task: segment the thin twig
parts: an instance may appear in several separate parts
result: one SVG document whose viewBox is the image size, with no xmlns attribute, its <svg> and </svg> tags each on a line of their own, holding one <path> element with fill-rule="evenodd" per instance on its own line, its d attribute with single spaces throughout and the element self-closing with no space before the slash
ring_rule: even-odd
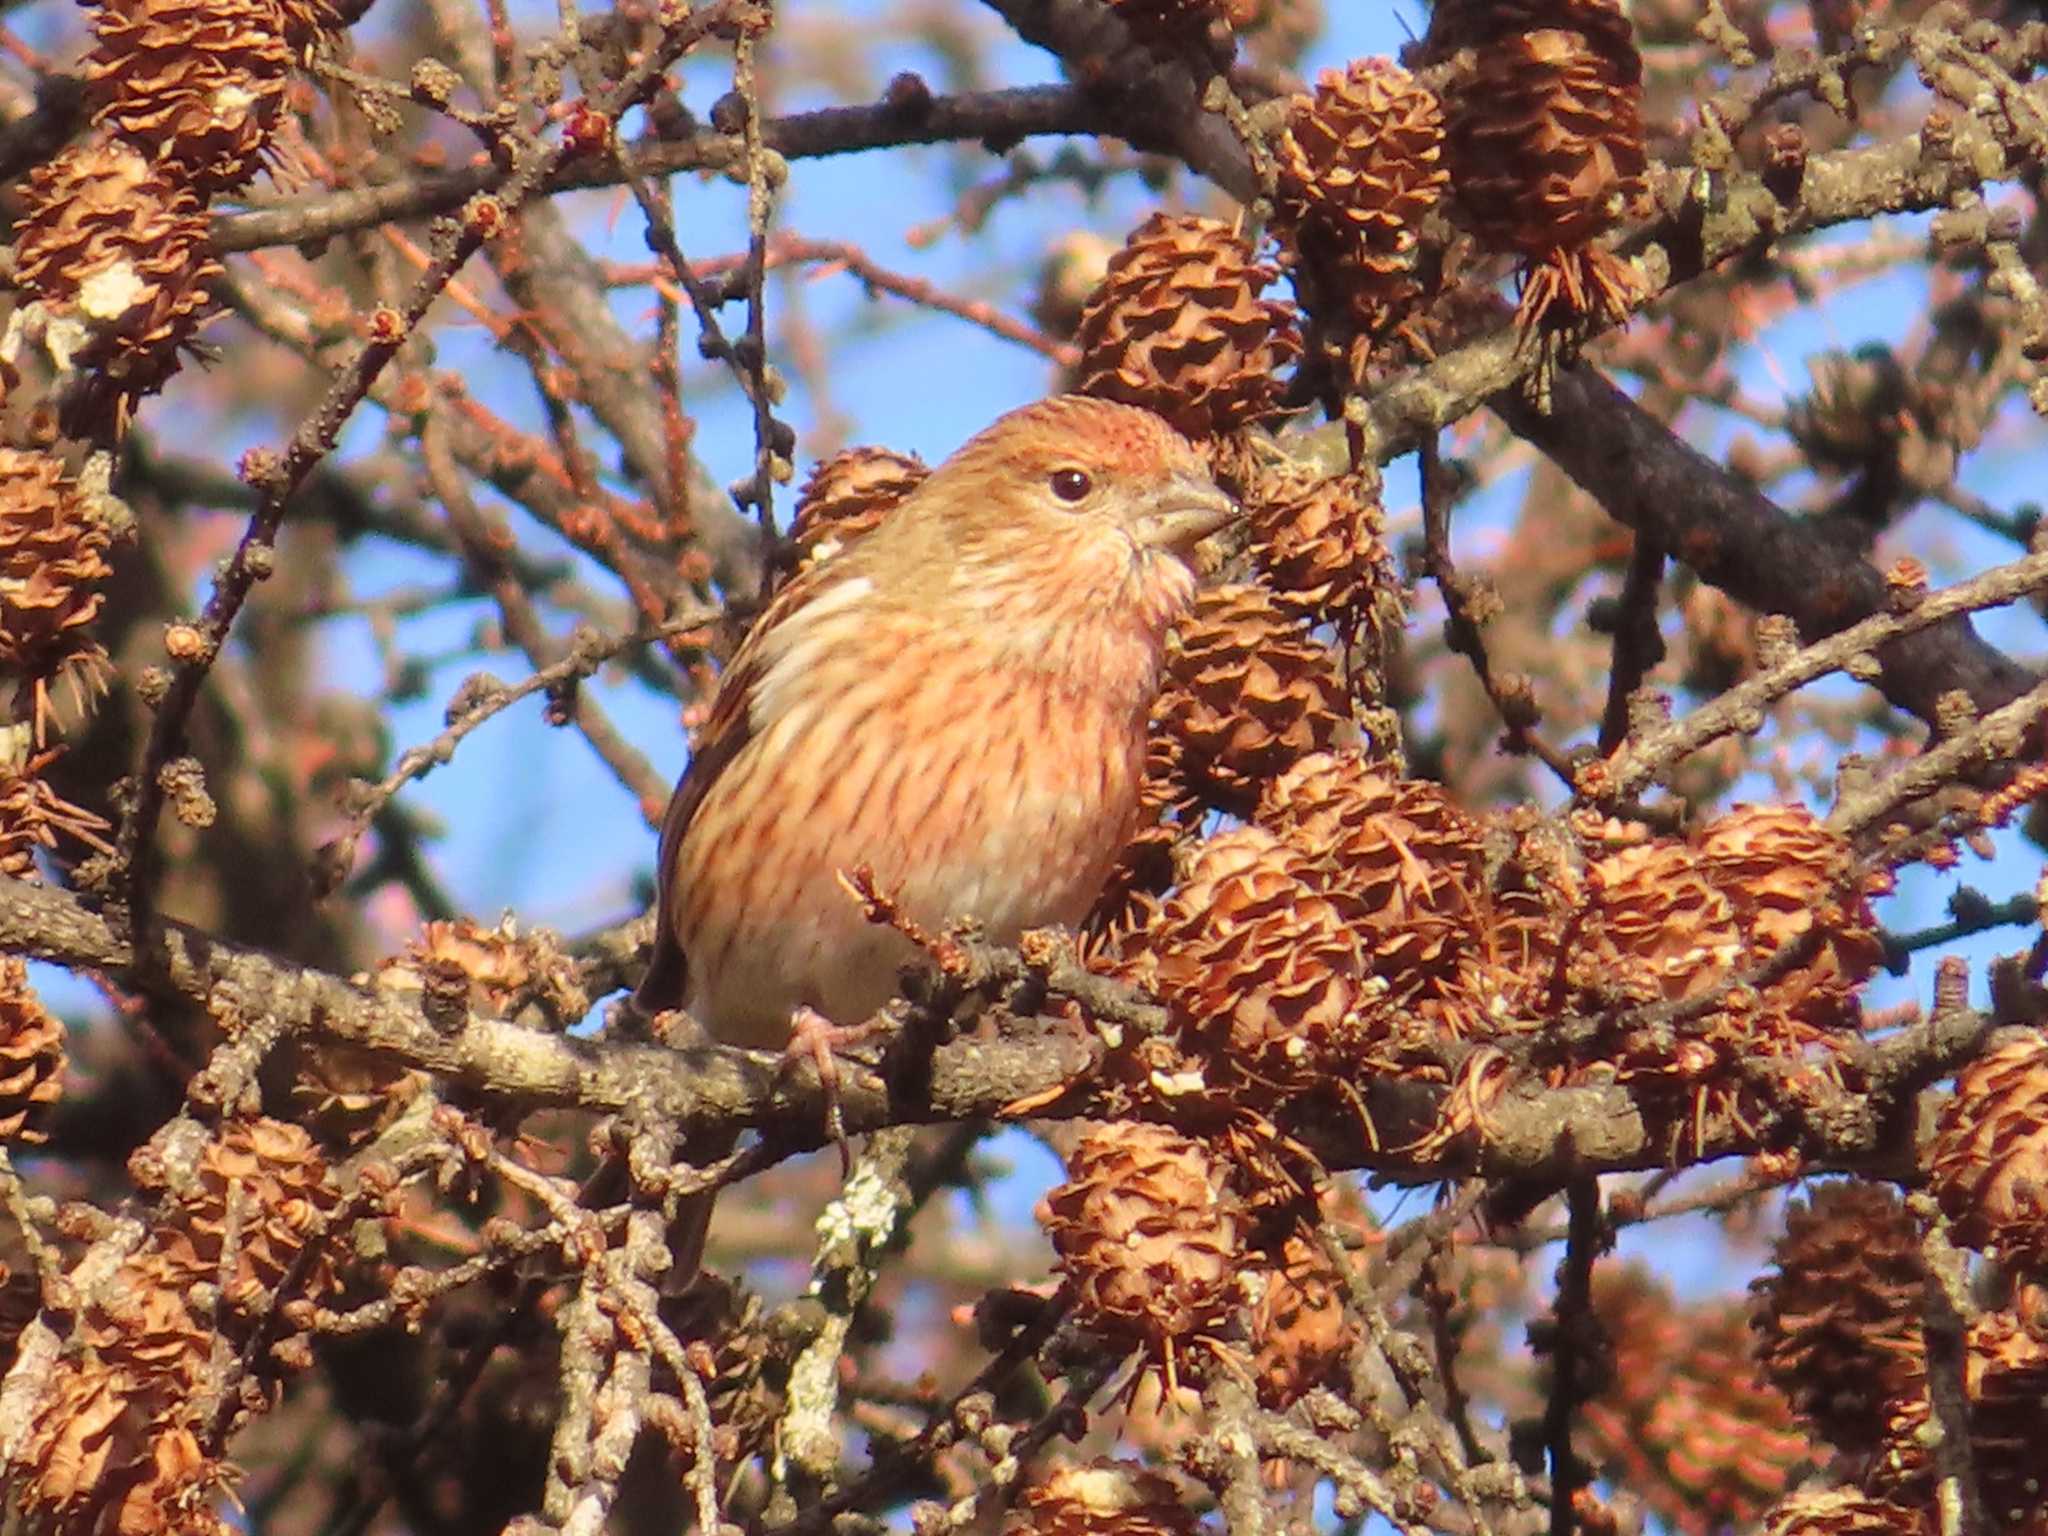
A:
<svg viewBox="0 0 2048 1536">
<path fill-rule="evenodd" d="M 1481 631 L 1488 618 L 1483 590 L 1460 574 L 1451 551 L 1451 506 L 1454 493 L 1434 434 L 1428 435 L 1420 446 L 1425 569 L 1437 586 L 1446 609 L 1445 642 L 1451 650 L 1465 657 L 1505 726 L 1503 742 L 1508 751 L 1536 755 L 1568 789 L 1575 784 L 1570 762 L 1535 729 L 1539 717 L 1533 697 L 1508 689 L 1493 668 Z"/>
<path fill-rule="evenodd" d="M 1978 1536 L 1987 1529 L 1986 1516 L 1975 1472 L 1967 1388 L 1969 1296 L 1965 1262 L 1947 1235 L 1946 1224 L 1935 1201 L 1922 1193 L 1911 1201 L 1923 1224 L 1921 1250 L 1925 1270 L 1921 1318 L 1925 1342 L 1931 1449 L 1937 1478 L 1936 1500 L 1941 1536 Z"/>
<path fill-rule="evenodd" d="M 1850 837 L 1877 826 L 1909 803 L 1957 782 L 1972 765 L 1990 764 L 2006 770 L 2018 766 L 2043 717 L 2048 715 L 2048 682 L 2041 683 L 2012 702 L 1984 716 L 1976 724 L 1923 751 L 1899 771 L 1879 780 L 1862 792 L 1844 796 L 1829 815 L 1828 826 Z"/>
<path fill-rule="evenodd" d="M 1600 770 L 1596 802 L 1634 798 L 1681 761 L 1723 736 L 1753 728 L 1772 704 L 1813 681 L 1856 665 L 1859 657 L 1870 656 L 1889 643 L 1925 631 L 1960 615 L 2010 604 L 2048 588 L 2048 550 L 1993 569 L 1925 596 L 1907 611 L 1875 614 L 1802 650 L 1746 680 L 1670 725 L 1625 744 Z"/>
<path fill-rule="evenodd" d="M 654 637 L 640 633 L 606 636 L 581 628 L 569 640 L 565 655 L 511 686 L 481 673 L 466 679 L 449 705 L 447 726 L 428 741 L 406 749 L 383 779 L 350 793 L 349 820 L 321 852 L 327 874 L 339 880 L 352 865 L 355 845 L 388 802 L 404 787 L 450 761 L 459 744 L 487 721 L 534 694 L 553 694 L 571 682 L 588 677 L 611 658 Z M 619 764 L 622 778 L 642 806 L 659 805 L 667 790 L 636 751 L 632 761 Z M 701 628 L 707 617 L 693 614 L 686 620 L 666 627 L 659 634 L 674 635 Z"/>
<path fill-rule="evenodd" d="M 1574 1495 L 1586 1482 L 1587 1470 L 1573 1448 L 1573 1431 L 1579 1409 L 1589 1393 L 1585 1356 L 1598 1323 L 1592 1308 L 1590 1277 L 1603 1241 L 1598 1180 L 1583 1178 L 1573 1181 L 1567 1191 L 1569 1218 L 1566 1254 L 1560 1268 L 1550 1347 L 1551 1380 L 1544 1416 L 1544 1432 L 1551 1478 L 1550 1536 L 1570 1536 L 1575 1527 Z"/>
<path fill-rule="evenodd" d="M 137 793 L 117 839 L 115 859 L 126 907 L 123 918 L 138 939 L 133 955 L 146 964 L 159 952 L 150 940 L 155 926 L 156 833 L 166 799 L 159 770 L 185 749 L 187 727 L 203 686 L 249 594 L 274 569 L 276 538 L 293 494 L 336 444 L 342 427 L 463 264 L 485 241 L 503 231 L 510 216 L 540 191 L 570 151 L 566 142 L 529 145 L 497 197 L 476 199 L 461 218 L 437 226 L 435 256 L 399 307 L 374 316 L 370 334 L 342 365 L 325 395 L 295 433 L 282 456 L 258 455 L 246 462 L 246 472 L 262 495 L 235 551 L 223 566 L 154 714 L 135 780 Z M 743 0 L 717 0 L 665 28 L 656 47 L 596 104 L 612 122 L 654 88 L 676 58 L 750 8 Z"/>
<path fill-rule="evenodd" d="M 1658 600 L 1666 553 L 1651 535 L 1637 534 L 1617 607 L 1613 630 L 1613 658 L 1608 692 L 1598 738 L 1601 756 L 1609 756 L 1628 735 L 1631 722 L 1631 702 L 1666 651 L 1659 625 Z"/>
</svg>

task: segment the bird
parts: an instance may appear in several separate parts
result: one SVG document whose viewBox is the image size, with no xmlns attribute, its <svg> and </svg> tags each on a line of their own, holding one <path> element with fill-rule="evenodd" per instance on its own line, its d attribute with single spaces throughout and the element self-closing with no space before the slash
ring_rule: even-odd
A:
<svg viewBox="0 0 2048 1536">
<path fill-rule="evenodd" d="M 1170 627 L 1192 607 L 1199 579 L 1190 559 L 1196 543 L 1241 515 L 1194 444 L 1144 408 L 1069 394 L 1026 405 L 995 420 L 931 472 L 876 527 L 799 574 L 773 597 L 726 667 L 660 830 L 655 951 L 634 998 L 643 1016 L 679 1009 L 715 1043 L 784 1051 L 807 1019 L 855 1027 L 897 994 L 899 975 L 920 956 L 898 928 L 873 922 L 843 882 L 856 869 L 911 922 L 932 932 L 968 918 L 1000 945 L 1035 927 L 1081 923 L 1137 824 L 1150 709 L 1161 687 Z M 699 1252 L 676 1252 L 694 1275 Z"/>
</svg>

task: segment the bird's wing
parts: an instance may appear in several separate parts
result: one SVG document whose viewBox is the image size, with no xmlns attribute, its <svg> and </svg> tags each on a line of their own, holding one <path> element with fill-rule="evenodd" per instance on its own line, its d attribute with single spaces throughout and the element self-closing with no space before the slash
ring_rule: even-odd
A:
<svg viewBox="0 0 2048 1536">
<path fill-rule="evenodd" d="M 650 965 L 635 993 L 635 1003 L 647 1015 L 682 1006 L 688 990 L 688 961 L 675 930 L 676 866 L 683 839 L 699 806 L 729 764 L 740 754 L 754 733 L 753 704 L 762 681 L 780 649 L 778 633 L 793 614 L 847 579 L 855 565 L 843 553 L 802 571 L 779 590 L 749 632 L 722 675 L 706 723 L 697 737 L 689 762 L 672 795 L 661 827 L 657 872 L 658 924 Z"/>
</svg>

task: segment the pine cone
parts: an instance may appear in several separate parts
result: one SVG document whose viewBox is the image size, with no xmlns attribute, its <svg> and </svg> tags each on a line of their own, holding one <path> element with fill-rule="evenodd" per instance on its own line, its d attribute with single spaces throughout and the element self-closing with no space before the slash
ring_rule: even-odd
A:
<svg viewBox="0 0 2048 1536">
<path fill-rule="evenodd" d="M 99 1362 L 120 1372 L 138 1391 L 165 1405 L 197 1390 L 211 1353 L 213 1333 L 186 1298 L 192 1286 L 211 1284 L 214 1278 L 152 1244 L 127 1260 L 80 1323 L 81 1338 L 93 1349 Z"/>
<path fill-rule="evenodd" d="M 1608 1384 L 1586 1408 L 1583 1421 L 1600 1462 L 1657 1516 L 1687 1536 L 1746 1526 L 1785 1492 L 1794 1469 L 1812 1457 L 1812 1448 L 1798 1432 L 1787 1402 L 1761 1380 L 1740 1306 L 1713 1302 L 1680 1308 L 1660 1282 L 1638 1265 L 1603 1264 L 1594 1270 L 1593 1307 L 1614 1358 Z"/>
<path fill-rule="evenodd" d="M 430 1080 L 426 1074 L 342 1045 L 326 1043 L 300 1051 L 291 1095 L 299 1117 L 322 1143 L 355 1150 L 395 1122 L 412 1105 Z"/>
<path fill-rule="evenodd" d="M 1026 1489 L 1006 1531 L 1006 1536 L 1196 1536 L 1201 1526 L 1169 1478 L 1131 1462 L 1100 1459 L 1086 1465 L 1057 1465 L 1038 1483 Z"/>
<path fill-rule="evenodd" d="M 1763 1516 L 1760 1536 L 1931 1536 L 1933 1525 L 1927 1511 L 1881 1500 L 1852 1487 L 1797 1492 L 1782 1500 Z"/>
<path fill-rule="evenodd" d="M 1624 848 L 1587 866 L 1584 901 L 1570 928 L 1575 941 L 1562 973 L 1584 1013 L 1698 998 L 1726 980 L 1762 968 L 1793 942 L 1817 945 L 1811 960 L 1755 990 L 1739 988 L 1696 1029 L 1675 1043 L 1660 1032 L 1627 1026 L 1580 1065 L 1589 1071 L 1595 1058 L 1627 1078 L 1664 1082 L 1695 1121 L 1715 1111 L 1741 1115 L 1756 1093 L 1738 1069 L 1746 1059 L 1766 1054 L 1783 1062 L 1782 1095 L 1811 1098 L 1821 1091 L 1860 1018 L 1856 987 L 1880 957 L 1874 923 L 1862 894 L 1839 900 L 1833 893 L 1849 872 L 1842 841 L 1798 808 L 1738 808 L 1687 845 L 1668 840 Z"/>
<path fill-rule="evenodd" d="M 557 1023 L 575 1023 L 589 1010 L 589 997 L 578 979 L 575 965 L 549 931 L 539 929 L 523 932 L 509 915 L 489 929 L 469 918 L 429 921 L 401 954 L 383 963 L 376 980 L 380 989 L 394 992 L 415 991 L 453 985 L 459 992 L 462 1007 L 494 1018 L 509 1019 L 530 1003 L 536 1003 Z"/>
<path fill-rule="evenodd" d="M 124 1469 L 133 1482 L 113 1480 L 119 1495 L 104 1518 L 108 1536 L 232 1536 L 233 1529 L 219 1509 L 237 1473 L 217 1456 L 207 1455 L 194 1428 L 180 1424 L 167 1427 L 150 1442 L 147 1455 L 139 1465 Z"/>
<path fill-rule="evenodd" d="M 1093 1129 L 1080 1139 L 1068 1158 L 1068 1179 L 1045 1195 L 1037 1210 L 1073 1294 L 1075 1316 L 1090 1329 L 1124 1346 L 1141 1347 L 1173 1380 L 1185 1361 L 1187 1345 L 1220 1327 L 1232 1304 L 1243 1239 L 1239 1202 L 1226 1188 L 1224 1169 L 1204 1146 L 1157 1125 L 1124 1121 Z"/>
<path fill-rule="evenodd" d="M 169 1220 L 150 1236 L 150 1247 L 168 1263 L 210 1284 L 218 1275 L 231 1195 L 238 1201 L 239 1236 L 234 1275 L 222 1292 L 223 1303 L 235 1312 L 275 1304 L 282 1279 L 291 1271 L 310 1237 L 323 1236 L 331 1243 L 337 1235 L 322 1230 L 341 1197 L 318 1150 L 301 1127 L 265 1117 L 228 1120 L 201 1151 L 197 1183 L 173 1203 Z M 318 1298 L 334 1286 L 332 1267 L 323 1253 L 303 1273 L 293 1295 Z"/>
<path fill-rule="evenodd" d="M 368 11 L 371 0 L 277 0 L 278 9 L 283 19 L 286 35 L 295 48 L 303 50 L 313 46 L 319 34 L 343 31 Z"/>
<path fill-rule="evenodd" d="M 1740 962 L 1744 952 L 1732 904 L 1709 881 L 1693 850 L 1670 842 L 1625 848 L 1591 864 L 1586 871 L 1587 913 L 1567 972 L 1574 985 L 1594 1000 L 1595 1007 L 1677 1001 L 1711 990 Z"/>
<path fill-rule="evenodd" d="M 1344 1281 L 1317 1244 L 1299 1235 L 1288 1236 L 1277 1254 L 1264 1254 L 1244 1277 L 1255 1298 L 1248 1319 L 1254 1350 L 1253 1373 L 1262 1403 L 1278 1412 L 1316 1388 L 1334 1382 L 1344 1367 L 1353 1339 L 1344 1311 Z"/>
<path fill-rule="evenodd" d="M 112 1370 L 72 1368 L 61 1370 L 55 1383 L 46 1390 L 10 1472 L 19 1477 L 17 1496 L 25 1513 L 60 1529 L 92 1532 L 104 1528 L 96 1523 L 100 1511 L 119 1487 L 107 1474 L 111 1466 L 126 1472 L 140 1451 L 140 1429 L 131 1410 L 133 1383 Z"/>
<path fill-rule="evenodd" d="M 1328 749 L 1351 730 L 1344 686 L 1333 656 L 1260 585 L 1242 584 L 1215 587 L 1199 595 L 1193 612 L 1180 625 L 1169 649 L 1166 686 L 1154 708 L 1155 727 L 1176 741 L 1185 754 L 1185 773 L 1191 790 L 1219 808 L 1246 815 L 1257 799 L 1260 783 L 1305 755 Z"/>
<path fill-rule="evenodd" d="M 86 632 L 102 605 L 99 584 L 112 572 L 106 560 L 111 531 L 54 458 L 0 446 L 0 669 L 19 677 L 14 699 L 15 717 L 34 721 L 37 740 L 45 738 L 50 711 L 49 684 L 61 678 L 71 686 L 74 703 L 82 712 L 85 694 L 98 694 L 111 670 L 103 649 Z"/>
<path fill-rule="evenodd" d="M 1701 865 L 1732 904 L 1748 947 L 1747 965 L 1765 965 L 1789 945 L 1819 940 L 1815 955 L 1769 988 L 1769 1000 L 1816 1027 L 1856 1027 L 1855 989 L 1880 966 L 1884 954 L 1867 888 L 1853 882 L 1854 854 L 1847 841 L 1798 805 L 1739 805 L 1704 828 L 1695 841 Z"/>
<path fill-rule="evenodd" d="M 1310 862 L 1259 827 L 1240 827 L 1220 833 L 1202 843 L 1184 879 L 1152 922 L 1126 946 L 1125 972 L 1154 991 L 1172 1012 L 1190 1056 L 1203 1062 L 1212 1087 L 1229 1089 L 1238 1099 L 1267 1103 L 1314 1088 L 1338 1070 L 1356 1042 L 1366 1004 L 1376 997 L 1356 930 L 1361 913 L 1319 892 Z"/>
<path fill-rule="evenodd" d="M 1281 609 L 1318 622 L 1372 614 L 1383 597 L 1398 609 L 1401 589 L 1385 539 L 1377 475 L 1319 477 L 1301 473 L 1276 472 L 1259 476 L 1246 497 L 1252 543 L 1249 551 Z"/>
<path fill-rule="evenodd" d="M 1873 1182 L 1835 1182 L 1815 1189 L 1809 1206 L 1792 1205 L 1774 1254 L 1776 1270 L 1751 1284 L 1762 1372 L 1821 1434 L 1840 1449 L 1858 1453 L 1874 1450 L 1883 1436 L 1889 1403 L 1922 1391 L 1925 1346 L 1920 1322 L 1925 1279 L 1916 1224 L 1894 1192 Z"/>
<path fill-rule="evenodd" d="M 1082 352 L 1078 391 L 1149 408 L 1196 440 L 1226 433 L 1276 413 L 1281 387 L 1277 373 L 1295 360 L 1300 349 L 1290 305 L 1258 297 L 1276 275 L 1229 226 L 1213 219 L 1162 214 L 1150 216 L 1109 261 L 1107 275 L 1083 310 L 1077 337 Z"/>
<path fill-rule="evenodd" d="M 2048 1485 L 2041 1476 L 2041 1404 L 2048 1399 L 2048 1344 L 2030 1323 L 2011 1312 L 1986 1312 L 1968 1326 L 1965 1339 L 1964 1390 L 1973 1471 L 1992 1529 L 2026 1532 L 2048 1515 Z M 1886 1443 L 1868 1482 L 1872 1494 L 1923 1507 L 1933 1504 L 1936 1479 L 1926 1437 L 1930 1410 L 1925 1393 L 1894 1404 Z"/>
<path fill-rule="evenodd" d="M 1846 932 L 1830 940 L 1855 952 L 1855 959 L 1834 958 L 1834 968 L 1852 982 L 1867 976 L 1866 962 L 1881 958 L 1881 953 L 1864 956 L 1863 928 L 1875 926 L 1859 898 L 1854 911 L 1822 917 L 1813 910 L 1837 901 L 1856 859 L 1850 844 L 1800 805 L 1739 805 L 1701 830 L 1696 844 L 1703 864 L 1738 908 L 1752 948 L 1767 959 L 1817 926 L 1828 930 L 1839 924 Z"/>
<path fill-rule="evenodd" d="M 1455 82 L 1446 92 L 1446 157 L 1463 219 L 1486 247 L 1522 256 L 1528 273 L 1520 316 L 1527 327 L 1617 322 L 1625 317 L 1636 291 L 1627 265 L 1590 245 L 1643 196 L 1646 161 L 1641 115 L 1642 66 L 1626 16 L 1617 0 L 1445 0 L 1434 11 L 1423 55 L 1431 61 L 1458 60 Z"/>
<path fill-rule="evenodd" d="M 1304 756 L 1267 788 L 1256 813 L 1259 823 L 1282 833 L 1290 843 L 1320 862 L 1363 906 L 1395 923 L 1423 913 L 1468 911 L 1471 893 L 1483 885 L 1484 829 L 1432 781 L 1394 778 L 1386 764 L 1375 763 L 1355 750 Z"/>
<path fill-rule="evenodd" d="M 920 457 L 876 447 L 849 448 L 818 462 L 800 491 L 789 534 L 800 569 L 829 557 L 880 523 L 889 511 L 918 487 L 930 471 Z"/>
<path fill-rule="evenodd" d="M 1371 336 L 1387 332 L 1412 313 L 1425 288 L 1416 275 L 1422 225 L 1444 195 L 1450 176 L 1443 164 L 1444 118 L 1436 95 L 1393 61 L 1371 57 L 1354 62 L 1344 72 L 1324 71 L 1314 97 L 1297 97 L 1277 147 L 1280 192 L 1275 220 L 1309 277 L 1318 302 L 1333 301 L 1347 307 L 1352 327 Z"/>
<path fill-rule="evenodd" d="M 104 819 L 59 797 L 40 776 L 61 755 L 55 749 L 22 757 L 9 755 L 7 733 L 0 731 L 0 873 L 15 879 L 36 880 L 35 855 L 38 849 L 56 850 L 61 836 L 81 841 L 101 852 L 112 851 L 101 835 L 111 829 Z"/>
<path fill-rule="evenodd" d="M 1531 962 L 1538 946 L 1527 914 L 1495 904 L 1489 891 L 1483 829 L 1432 782 L 1395 779 L 1356 752 L 1307 756 L 1269 785 L 1257 808 L 1256 818 L 1313 861 L 1320 882 L 1358 913 L 1357 926 L 1367 950 L 1368 973 L 1386 987 L 1386 1006 L 1408 1021 L 1419 1044 L 1452 1037 L 1485 1037 L 1524 1012 L 1522 998 L 1545 969 Z"/>
<path fill-rule="evenodd" d="M 1943 1107 L 1929 1151 L 1929 1185 L 1952 1224 L 1954 1239 L 1971 1247 L 1992 1250 L 2009 1263 L 2029 1269 L 2048 1265 L 2048 1044 L 2036 1030 L 2014 1030 L 1999 1037 L 1994 1045 L 1958 1072 L 1954 1092 Z"/>
<path fill-rule="evenodd" d="M 293 54 L 285 39 L 285 17 L 273 0 L 107 0 L 93 17 L 97 43 L 85 60 L 86 77 L 97 103 L 93 122 L 112 129 L 152 159 L 159 174 L 207 199 L 246 184 L 264 164 L 273 131 L 284 107 Z"/>
<path fill-rule="evenodd" d="M 1476 50 L 1508 33 L 1561 28 L 1584 34 L 1602 53 L 1622 54 L 1634 46 L 1635 33 L 1630 16 L 1615 0 L 1440 0 L 1432 9 L 1430 24 L 1419 55 L 1428 64 L 1448 63 L 1458 51 L 1469 48 Z"/>
<path fill-rule="evenodd" d="M 95 1290 L 77 1328 L 85 1350 L 63 1357 L 20 1448 L 16 1464 L 26 1472 L 19 1495 L 24 1509 L 62 1529 L 106 1536 L 226 1536 L 214 1502 L 230 1475 L 224 1464 L 201 1453 L 192 1428 L 221 1335 L 188 1299 L 194 1287 L 211 1285 L 218 1277 L 166 1252 L 153 1237 Z"/>
<path fill-rule="evenodd" d="M 38 1123 L 49 1106 L 60 1098 L 66 1061 L 65 1032 L 62 1023 L 45 1008 L 30 985 L 25 962 L 17 956 L 0 956 L 0 1144 L 10 1141 L 37 1142 L 45 1139 Z"/>
<path fill-rule="evenodd" d="M 26 1459 L 35 1469 L 23 1493 L 23 1504 L 54 1522 L 47 1528 L 103 1536 L 231 1536 L 218 1504 L 229 1495 L 235 1469 L 202 1451 L 197 1435 L 187 1423 L 149 1426 L 146 1433 L 134 1423 L 117 1379 L 100 1375 L 66 1377 L 64 1387 L 46 1400 Z"/>
<path fill-rule="evenodd" d="M 208 286 L 222 270 L 210 253 L 206 217 L 198 197 L 146 163 L 138 152 L 101 133 L 76 143 L 30 173 L 24 217 L 17 228 L 14 285 L 40 302 L 43 344 L 61 366 L 99 372 L 95 404 L 108 399 L 120 426 L 134 398 L 157 390 L 175 371 L 197 328 L 215 311 Z"/>
</svg>

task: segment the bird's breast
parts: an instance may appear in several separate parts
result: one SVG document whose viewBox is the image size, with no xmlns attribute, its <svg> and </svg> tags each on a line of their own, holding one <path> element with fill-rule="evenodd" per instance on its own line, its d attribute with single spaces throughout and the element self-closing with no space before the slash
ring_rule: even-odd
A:
<svg viewBox="0 0 2048 1536">
<path fill-rule="evenodd" d="M 962 646 L 955 637 L 900 635 L 891 653 L 859 662 L 852 647 L 812 652 L 808 678 L 775 691 L 776 708 L 753 718 L 751 738 L 709 788 L 681 842 L 675 873 L 679 938 L 690 961 L 690 1009 L 715 1035 L 736 1043 L 780 1045 L 791 1009 L 804 1003 L 841 1022 L 857 1022 L 895 993 L 898 971 L 917 957 L 898 933 L 868 923 L 839 874 L 865 865 L 914 921 L 934 929 L 957 917 L 974 917 L 1000 942 L 1038 924 L 1077 922 L 1091 906 L 1134 823 L 1154 660 L 1108 641 L 1086 647 L 1095 670 L 1012 663 L 1005 647 Z"/>
</svg>

